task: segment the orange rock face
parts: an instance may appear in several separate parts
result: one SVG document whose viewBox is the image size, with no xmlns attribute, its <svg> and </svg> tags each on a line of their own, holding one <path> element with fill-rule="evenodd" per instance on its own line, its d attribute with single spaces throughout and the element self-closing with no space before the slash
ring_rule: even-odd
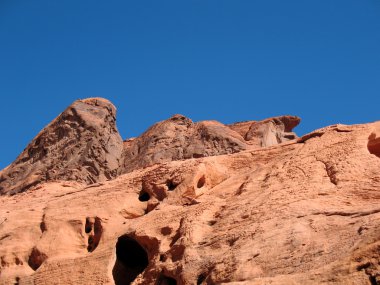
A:
<svg viewBox="0 0 380 285">
<path fill-rule="evenodd" d="M 37 135 L 37 136 L 10 166 L 1 172 L 0 181 L 0 194 L 13 194 L 25 191 L 31 187 L 45 181 L 60 180 L 71 180 L 88 184 L 115 178 L 120 165 L 120 158 L 123 148 L 123 144 L 115 124 L 116 109 L 109 101 L 99 98 L 92 98 L 75 102 L 70 106 L 51 123 Z"/>
<path fill-rule="evenodd" d="M 378 223 L 380 219 L 380 123 L 350 126 L 336 125 L 317 130 L 300 138 L 291 131 L 299 122 L 299 118 L 290 116 L 226 125 L 213 121 L 195 123 L 179 114 L 156 124 L 138 138 L 122 141 L 115 126 L 115 107 L 105 99 L 95 98 L 75 102 L 40 133 L 14 162 L 0 173 L 0 284 L 263 284 L 359 284 L 375 285 L 380 281 L 380 237 Z"/>
</svg>

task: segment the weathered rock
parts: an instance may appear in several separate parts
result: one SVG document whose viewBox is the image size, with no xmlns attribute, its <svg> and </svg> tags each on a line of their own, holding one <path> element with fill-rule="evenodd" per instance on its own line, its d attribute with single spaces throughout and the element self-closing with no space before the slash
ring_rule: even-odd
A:
<svg viewBox="0 0 380 285">
<path fill-rule="evenodd" d="M 116 108 L 108 101 L 99 97 L 76 101 L 70 106 L 58 117 L 39 133 L 36 137 L 10 166 L 0 173 L 0 194 L 12 194 L 24 191 L 33 186 L 44 181 L 63 180 L 70 180 L 90 184 L 115 178 L 120 165 L 120 161 L 123 145 L 122 140 L 116 127 Z"/>
<path fill-rule="evenodd" d="M 297 119 L 275 118 L 262 122 L 244 122 L 227 127 L 215 122 L 194 123 L 183 117 L 155 125 L 141 137 L 124 142 L 125 149 L 141 146 L 140 155 L 144 153 L 151 158 L 142 164 L 134 162 L 136 168 L 112 180 L 87 186 L 81 181 L 41 181 L 38 189 L 11 196 L 0 196 L 0 284 L 176 284 L 180 285 L 205 284 L 242 284 L 264 285 L 268 284 L 369 285 L 379 284 L 380 276 L 380 227 L 380 177 L 379 136 L 380 122 L 353 126 L 335 125 L 317 130 L 298 139 L 266 148 L 257 148 L 258 144 L 265 145 L 286 140 L 286 133 L 291 132 Z M 223 147 L 230 147 L 235 140 L 246 148 L 234 153 L 226 150 L 226 155 L 220 154 Z M 154 157 L 154 150 L 161 150 L 164 162 L 158 162 Z M 163 134 L 156 142 L 148 133 Z M 248 133 L 258 134 L 259 139 L 248 140 Z M 195 142 L 193 148 L 176 137 Z M 182 149 L 184 153 L 180 157 L 174 149 Z M 204 157 L 192 158 L 194 154 L 202 153 Z M 219 138 L 217 146 L 213 142 L 215 137 Z M 276 139 L 265 133 L 273 132 Z M 145 141 L 150 147 L 142 148 Z"/>
<path fill-rule="evenodd" d="M 204 157 L 235 153 L 244 150 L 275 145 L 290 140 L 297 138 L 296 134 L 291 131 L 300 121 L 299 117 L 291 116 L 284 116 L 272 118 L 261 121 L 254 121 L 237 123 L 227 126 L 215 121 L 202 121 L 195 124 L 189 119 L 181 115 L 176 115 L 165 121 L 159 122 L 150 128 L 138 138 L 128 140 L 124 142 L 124 156 L 123 154 L 124 166 L 121 173 L 129 172 L 136 169 L 170 161 Z"/>
<path fill-rule="evenodd" d="M 281 116 L 267 119 L 259 122 L 255 121 L 236 123 L 228 126 L 232 129 L 238 132 L 246 140 L 249 144 L 257 146 L 264 147 L 270 146 L 282 143 L 286 141 L 292 140 L 297 138 L 296 134 L 292 131 L 300 122 L 300 118 L 295 116 Z"/>
<path fill-rule="evenodd" d="M 157 163 L 210 156 L 239 152 L 248 148 L 248 146 L 240 135 L 224 125 L 215 121 L 206 121 L 194 123 L 189 119 L 181 115 L 175 115 L 169 119 L 155 124 L 139 137 L 124 143 L 124 162 L 123 173 L 129 172 L 142 167 L 146 167 Z"/>
</svg>

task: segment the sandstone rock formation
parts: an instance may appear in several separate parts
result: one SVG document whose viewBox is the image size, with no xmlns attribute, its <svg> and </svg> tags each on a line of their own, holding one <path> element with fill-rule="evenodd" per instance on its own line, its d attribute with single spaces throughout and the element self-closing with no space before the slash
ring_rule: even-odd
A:
<svg viewBox="0 0 380 285">
<path fill-rule="evenodd" d="M 290 140 L 294 139 L 298 136 L 292 131 L 300 122 L 300 118 L 295 116 L 281 116 L 279 117 L 272 118 L 257 122 L 242 122 L 233 124 L 228 127 L 236 131 L 243 136 L 244 139 L 251 145 L 265 147 L 274 145 Z"/>
<path fill-rule="evenodd" d="M 124 172 L 129 172 L 135 169 L 152 165 L 156 163 L 166 162 L 170 161 L 232 153 L 247 149 L 247 145 L 244 140 L 240 135 L 221 123 L 214 121 L 207 121 L 194 123 L 189 119 L 181 115 L 176 115 L 165 121 L 157 123 L 148 130 L 141 136 L 129 142 L 124 149 Z"/>
<path fill-rule="evenodd" d="M 39 133 L 36 137 L 10 166 L 0 173 L 0 193 L 12 194 L 24 191 L 44 181 L 59 180 L 71 180 L 90 184 L 115 178 L 120 165 L 120 161 L 123 145 L 122 140 L 116 127 L 116 108 L 108 101 L 101 98 L 92 98 L 75 102 Z"/>
<path fill-rule="evenodd" d="M 325 284 L 375 285 L 380 281 L 379 197 L 380 181 L 380 122 L 355 126 L 336 125 L 317 130 L 298 139 L 291 131 L 300 122 L 297 117 L 285 116 L 265 120 L 239 123 L 227 126 L 213 121 L 194 123 L 182 116 L 177 115 L 152 127 L 140 137 L 125 141 L 123 145 L 116 131 L 113 107 L 109 102 L 97 99 L 75 102 L 72 106 L 82 105 L 81 117 L 93 116 L 100 119 L 90 128 L 83 127 L 83 132 L 76 144 L 60 144 L 53 133 L 59 123 L 58 119 L 43 130 L 18 159 L 1 173 L 2 196 L 0 196 L 0 284 L 242 284 Z M 34 186 L 24 187 L 30 173 L 35 174 L 39 169 L 49 172 L 52 161 L 58 172 L 37 179 Z M 52 146 L 68 145 L 76 150 L 68 161 L 57 155 L 53 158 Z M 100 146 L 101 151 L 90 157 L 83 140 L 89 133 L 94 134 L 91 146 Z M 94 175 L 84 167 L 86 158 L 94 160 L 100 175 Z M 27 150 L 38 145 L 46 156 L 35 155 Z M 80 124 L 74 124 L 65 133 L 71 136 Z M 103 137 L 111 137 L 112 144 L 102 143 Z M 84 174 L 77 177 L 68 176 L 77 170 Z M 43 143 L 35 143 L 42 133 Z M 15 171 L 22 166 L 29 172 Z M 86 179 L 87 175 L 92 175 L 94 181 Z M 16 189 L 27 189 L 22 194 Z M 55 166 L 61 158 L 63 164 Z"/>
<path fill-rule="evenodd" d="M 124 154 L 123 159 L 124 163 L 123 172 L 129 172 L 135 169 L 152 165 L 157 163 L 194 158 L 234 153 L 256 147 L 264 147 L 278 144 L 298 137 L 291 131 L 299 124 L 300 118 L 293 116 L 284 116 L 267 119 L 259 122 L 248 122 L 238 123 L 226 126 L 216 121 L 202 121 L 195 124 L 189 119 L 181 115 L 176 115 L 165 121 L 157 123 L 148 130 L 140 137 L 126 141 L 124 149 Z"/>
</svg>

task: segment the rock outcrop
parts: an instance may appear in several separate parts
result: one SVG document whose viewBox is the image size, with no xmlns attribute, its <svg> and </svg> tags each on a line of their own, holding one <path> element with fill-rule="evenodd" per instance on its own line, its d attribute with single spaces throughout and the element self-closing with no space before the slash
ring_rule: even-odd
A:
<svg viewBox="0 0 380 285">
<path fill-rule="evenodd" d="M 55 130 L 56 120 L 37 136 L 44 138 L 43 143 L 31 143 L 47 150 L 43 156 L 25 152 L 10 166 L 1 173 L 2 194 L 9 193 L 7 185 L 11 185 L 14 195 L 0 195 L 0 284 L 176 284 L 181 285 L 200 284 L 281 285 L 285 284 L 360 285 L 379 285 L 380 275 L 379 195 L 380 183 L 380 122 L 355 126 L 335 125 L 320 129 L 298 138 L 291 131 L 300 121 L 297 117 L 285 116 L 259 121 L 242 122 L 227 126 L 213 121 L 194 123 L 180 114 L 155 125 L 140 137 L 122 142 L 115 135 L 114 116 L 106 117 L 115 112 L 109 102 L 98 99 L 73 103 L 86 109 L 79 117 L 94 116 L 92 127 L 84 128 L 84 133 L 93 136 L 94 141 L 104 138 L 98 131 L 107 130 L 106 135 L 113 138 L 113 144 L 101 144 L 107 160 L 116 164 L 100 164 L 98 157 L 89 156 L 80 140 L 76 144 L 80 150 L 61 166 L 54 179 L 46 178 L 36 180 L 36 185 L 21 193 L 15 190 L 29 175 L 12 172 L 18 164 L 45 170 L 53 154 L 52 145 L 61 147 L 60 143 L 49 144 L 51 135 L 45 130 Z M 92 172 L 83 167 L 83 160 L 79 157 L 89 157 L 101 166 L 99 173 L 110 172 L 109 176 L 93 175 L 95 181 L 84 178 Z M 72 169 L 83 171 L 84 175 L 76 178 L 64 173 L 73 173 Z M 77 131 L 75 122 L 65 133 L 70 134 Z"/>
<path fill-rule="evenodd" d="M 248 148 L 248 146 L 240 135 L 221 123 L 214 121 L 207 121 L 194 123 L 189 119 L 181 115 L 175 115 L 169 119 L 158 123 L 150 128 L 138 138 L 128 141 L 125 146 L 123 159 L 124 163 L 123 172 L 129 172 L 136 169 L 159 163 L 171 161 L 233 153 L 235 153 Z"/>
<path fill-rule="evenodd" d="M 142 167 L 146 167 L 158 163 L 166 162 L 170 161 L 204 157 L 235 153 L 244 150 L 275 145 L 297 138 L 296 134 L 291 131 L 299 124 L 300 118 L 293 116 L 284 116 L 272 118 L 257 122 L 254 121 L 238 123 L 230 125 L 224 125 L 216 121 L 202 121 L 195 124 L 189 119 L 181 115 L 175 115 L 169 119 L 158 123 L 153 126 L 138 138 L 129 140 L 125 142 L 124 153 L 123 158 L 124 164 L 122 172 L 126 173 Z"/>
<path fill-rule="evenodd" d="M 33 186 L 45 181 L 62 180 L 70 180 L 90 184 L 115 178 L 119 169 L 123 143 L 116 127 L 116 108 L 108 101 L 101 98 L 93 98 L 89 99 L 76 101 L 45 128 L 34 139 L 11 165 L 0 173 L 0 194 L 13 194 L 24 191 Z"/>
<path fill-rule="evenodd" d="M 297 138 L 296 134 L 292 131 L 300 122 L 300 118 L 295 116 L 279 116 L 281 117 L 276 117 L 257 122 L 257 121 L 236 123 L 228 126 L 232 129 L 238 132 L 249 144 L 262 147 L 266 147 L 282 143 Z"/>
</svg>

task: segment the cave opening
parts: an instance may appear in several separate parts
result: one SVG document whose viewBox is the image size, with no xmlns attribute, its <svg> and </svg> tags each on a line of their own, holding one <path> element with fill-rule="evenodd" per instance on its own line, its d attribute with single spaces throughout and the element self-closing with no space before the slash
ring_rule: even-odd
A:
<svg viewBox="0 0 380 285">
<path fill-rule="evenodd" d="M 144 248 L 135 240 L 128 236 L 124 235 L 119 238 L 116 244 L 116 261 L 112 271 L 113 277 L 116 285 L 128 285 L 135 280 L 136 277 L 145 270 L 149 263 L 148 259 L 148 255 Z"/>
</svg>

